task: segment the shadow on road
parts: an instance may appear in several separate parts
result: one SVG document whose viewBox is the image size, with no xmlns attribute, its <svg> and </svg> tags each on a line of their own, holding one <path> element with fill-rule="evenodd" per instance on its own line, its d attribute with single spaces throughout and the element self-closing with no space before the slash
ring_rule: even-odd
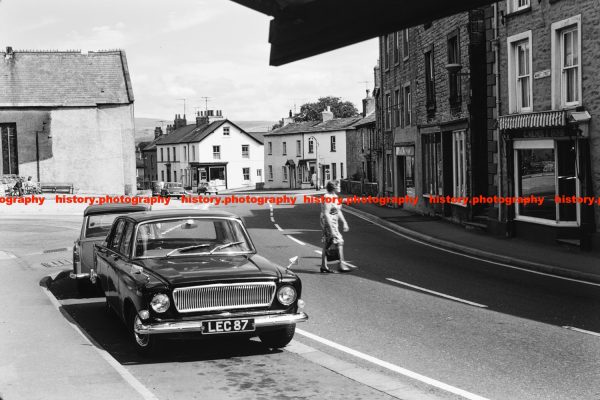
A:
<svg viewBox="0 0 600 400">
<path fill-rule="evenodd" d="M 96 345 L 110 353 L 119 363 L 126 365 L 174 362 L 181 362 L 229 360 L 236 357 L 241 358 L 267 354 L 280 353 L 280 350 L 271 350 L 255 340 L 250 340 L 249 336 L 235 335 L 228 337 L 201 338 L 197 335 L 190 334 L 175 336 L 160 341 L 160 346 L 152 356 L 140 356 L 136 351 L 124 324 L 116 314 L 107 310 L 101 294 L 97 297 L 83 298 L 78 293 L 75 282 L 67 276 L 69 271 L 63 271 L 53 279 L 46 277 L 39 284 L 47 287 L 55 297 L 63 303 L 60 308 L 65 317 L 74 321 L 91 340 Z"/>
</svg>

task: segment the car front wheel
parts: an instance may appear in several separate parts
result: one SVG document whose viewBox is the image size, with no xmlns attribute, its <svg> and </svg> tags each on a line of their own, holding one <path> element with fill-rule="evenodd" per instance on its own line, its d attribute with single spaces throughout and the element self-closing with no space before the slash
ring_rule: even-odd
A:
<svg viewBox="0 0 600 400">
<path fill-rule="evenodd" d="M 268 347 L 277 349 L 285 347 L 292 340 L 295 333 L 295 324 L 291 324 L 279 329 L 265 332 L 259 335 L 261 342 Z"/>
<path fill-rule="evenodd" d="M 153 335 L 143 334 L 139 334 L 135 332 L 135 327 L 142 325 L 142 322 L 140 318 L 134 310 L 130 310 L 128 317 L 128 327 L 132 336 L 133 340 L 136 350 L 140 355 L 147 356 L 151 354 L 155 351 L 156 347 L 157 338 Z"/>
</svg>

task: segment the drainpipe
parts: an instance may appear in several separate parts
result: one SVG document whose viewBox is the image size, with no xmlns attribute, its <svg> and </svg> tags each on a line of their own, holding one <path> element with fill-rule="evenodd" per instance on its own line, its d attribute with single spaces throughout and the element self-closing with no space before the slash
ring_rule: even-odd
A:
<svg viewBox="0 0 600 400">
<path fill-rule="evenodd" d="M 496 93 L 496 109 L 497 117 L 500 116 L 501 99 L 500 96 L 501 92 L 500 87 L 499 62 L 500 64 L 499 55 L 499 46 L 500 48 L 498 29 L 498 2 L 493 4 L 494 16 L 493 28 L 494 34 L 494 50 L 495 64 L 494 69 Z M 498 192 L 498 196 L 502 197 L 502 156 L 501 152 L 502 148 L 501 142 L 502 138 L 498 125 L 496 124 L 495 130 L 497 141 L 497 170 Z M 502 223 L 502 204 L 498 204 L 498 221 Z"/>
</svg>

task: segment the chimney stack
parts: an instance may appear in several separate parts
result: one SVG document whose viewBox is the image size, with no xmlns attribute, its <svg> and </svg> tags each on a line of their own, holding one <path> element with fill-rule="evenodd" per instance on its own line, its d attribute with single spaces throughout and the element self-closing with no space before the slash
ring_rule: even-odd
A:
<svg viewBox="0 0 600 400">
<path fill-rule="evenodd" d="M 289 124 L 294 122 L 294 118 L 292 116 L 292 112 L 293 111 L 289 110 L 289 116 L 286 118 L 282 118 L 282 126 L 285 126 Z"/>
<path fill-rule="evenodd" d="M 8 60 L 13 59 L 14 55 L 14 52 L 12 47 L 10 46 L 8 46 L 6 47 L 5 60 Z"/>
<path fill-rule="evenodd" d="M 154 138 L 156 139 L 161 136 L 162 136 L 163 132 L 162 133 L 162 128 L 160 127 L 156 127 L 154 133 Z"/>
<path fill-rule="evenodd" d="M 334 116 L 330 109 L 330 106 L 327 106 L 327 109 L 321 113 L 322 115 L 322 122 L 324 122 L 332 120 L 334 117 Z"/>
<path fill-rule="evenodd" d="M 370 92 L 367 88 L 366 92 L 366 96 L 367 97 L 362 100 L 363 109 L 362 116 L 364 117 L 372 113 L 375 109 L 375 101 L 374 97 L 370 96 Z"/>
<path fill-rule="evenodd" d="M 175 116 L 174 125 L 174 130 L 176 130 L 187 125 L 185 114 L 184 114 L 182 119 L 180 114 L 176 114 Z"/>
</svg>

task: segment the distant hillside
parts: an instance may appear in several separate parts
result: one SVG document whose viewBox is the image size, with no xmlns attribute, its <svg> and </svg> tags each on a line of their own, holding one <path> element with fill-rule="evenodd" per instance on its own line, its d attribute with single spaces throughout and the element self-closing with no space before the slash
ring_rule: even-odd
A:
<svg viewBox="0 0 600 400">
<path fill-rule="evenodd" d="M 149 118 L 135 118 L 136 132 L 136 142 L 145 141 L 150 141 L 154 139 L 154 131 L 157 126 L 162 126 L 164 131 L 166 130 L 166 126 L 174 122 L 171 120 L 164 120 Z M 233 122 L 248 132 L 265 132 L 271 129 L 271 128 L 277 121 L 237 121 L 233 120 Z M 192 121 L 188 121 L 190 124 Z"/>
</svg>

